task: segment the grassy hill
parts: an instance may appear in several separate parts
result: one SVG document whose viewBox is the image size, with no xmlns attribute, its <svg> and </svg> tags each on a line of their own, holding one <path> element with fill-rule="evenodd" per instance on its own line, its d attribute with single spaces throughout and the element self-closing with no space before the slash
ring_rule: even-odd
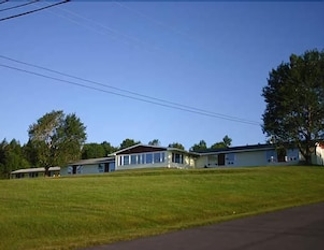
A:
<svg viewBox="0 0 324 250">
<path fill-rule="evenodd" d="M 164 233 L 169 231 L 207 224 L 298 205 L 324 201 L 324 167 L 260 167 L 258 168 L 223 169 L 181 170 L 173 169 L 124 171 L 111 173 L 102 175 L 64 178 L 47 178 L 6 180 L 0 181 L 0 249 L 71 249 L 123 240 L 127 240 L 137 237 Z"/>
</svg>

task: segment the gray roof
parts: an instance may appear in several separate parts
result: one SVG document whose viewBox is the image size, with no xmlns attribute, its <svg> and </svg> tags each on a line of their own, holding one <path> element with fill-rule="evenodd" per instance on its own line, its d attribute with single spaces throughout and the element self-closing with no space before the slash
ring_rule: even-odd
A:
<svg viewBox="0 0 324 250">
<path fill-rule="evenodd" d="M 201 155 L 206 155 L 218 153 L 228 153 L 243 152 L 258 151 L 271 150 L 275 149 L 275 146 L 271 144 L 258 144 L 254 145 L 239 146 L 223 148 L 212 149 L 208 149 L 199 151 L 195 151 L 195 152 L 200 154 Z"/>
<path fill-rule="evenodd" d="M 113 162 L 115 161 L 115 157 L 100 157 L 102 158 L 97 158 L 85 159 L 81 160 L 68 164 L 69 166 L 82 165 L 92 165 L 96 164 L 105 163 Z"/>
<path fill-rule="evenodd" d="M 35 168 L 19 169 L 11 172 L 11 174 L 26 173 L 41 172 L 45 172 L 45 168 L 43 167 L 39 167 L 41 168 Z M 51 167 L 50 166 L 49 171 L 60 171 L 60 167 Z"/>
<path fill-rule="evenodd" d="M 198 153 L 194 152 L 189 152 L 185 150 L 179 149 L 178 148 L 166 147 L 154 145 L 150 145 L 139 143 L 124 149 L 119 150 L 113 153 L 109 154 L 109 156 L 112 156 L 126 152 L 134 148 L 141 147 L 146 147 L 154 149 L 160 149 L 162 151 L 174 151 L 183 153 L 193 155 L 199 155 Z"/>
</svg>

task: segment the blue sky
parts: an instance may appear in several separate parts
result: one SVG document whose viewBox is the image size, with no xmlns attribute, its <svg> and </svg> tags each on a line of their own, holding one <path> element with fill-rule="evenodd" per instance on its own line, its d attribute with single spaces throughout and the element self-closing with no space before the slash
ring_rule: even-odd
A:
<svg viewBox="0 0 324 250">
<path fill-rule="evenodd" d="M 261 94 L 270 70 L 289 58 L 292 53 L 301 54 L 307 50 L 324 48 L 324 2 L 318 2 L 198 2 L 83 2 L 73 1 L 63 5 L 21 17 L 0 22 L 0 55 L 48 68 L 125 90 L 225 115 L 260 123 L 265 104 Z M 23 143 L 28 141 L 28 127 L 47 112 L 61 109 L 66 113 L 75 113 L 87 127 L 88 142 L 108 141 L 117 147 L 127 137 L 146 143 L 157 137 L 165 147 L 172 142 L 180 142 L 188 149 L 203 138 L 209 146 L 227 135 L 232 138 L 234 146 L 266 142 L 260 126 L 237 122 L 166 107 L 89 89 L 24 73 L 0 66 L 1 83 L 0 88 L 0 139 L 16 139 Z M 0 58 L 0 64 L 32 71 L 46 75 L 76 82 L 126 95 L 131 94 L 93 85 L 16 63 Z M 0 13 L 0 18 L 46 5 L 42 2 L 32 6 Z M 0 8 L 15 6 L 18 2 L 1 4 Z"/>
</svg>

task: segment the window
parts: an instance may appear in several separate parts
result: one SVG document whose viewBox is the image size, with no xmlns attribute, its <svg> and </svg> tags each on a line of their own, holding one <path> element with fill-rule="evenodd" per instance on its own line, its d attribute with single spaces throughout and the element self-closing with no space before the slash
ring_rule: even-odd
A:
<svg viewBox="0 0 324 250">
<path fill-rule="evenodd" d="M 125 155 L 124 157 L 123 155 L 123 165 L 129 165 L 129 155 Z"/>
<path fill-rule="evenodd" d="M 229 153 L 229 155 L 228 153 L 226 157 L 227 161 L 228 166 L 229 165 L 233 165 L 234 164 L 235 154 L 233 153 Z"/>
<path fill-rule="evenodd" d="M 142 160 L 141 162 L 142 158 L 141 160 L 142 156 L 143 155 L 137 155 L 137 164 L 141 164 Z"/>
<path fill-rule="evenodd" d="M 154 163 L 160 163 L 161 161 L 160 153 L 154 153 Z"/>
<path fill-rule="evenodd" d="M 165 162 L 165 153 L 163 151 L 161 154 L 161 162 Z"/>
<path fill-rule="evenodd" d="M 38 172 L 31 172 L 33 173 L 29 173 L 29 177 L 31 178 L 38 177 Z"/>
<path fill-rule="evenodd" d="M 98 169 L 99 173 L 105 172 L 104 171 L 104 164 L 99 164 Z"/>
<path fill-rule="evenodd" d="M 77 174 L 82 174 L 83 170 L 83 166 L 82 165 L 78 165 L 80 166 L 77 166 L 76 171 L 77 169 Z"/>
<path fill-rule="evenodd" d="M 176 153 L 172 153 L 172 162 L 176 163 L 183 164 L 183 155 L 181 154 Z"/>
<path fill-rule="evenodd" d="M 149 153 L 150 154 L 146 154 L 146 164 L 152 164 L 153 162 L 153 154 Z"/>
<path fill-rule="evenodd" d="M 137 155 L 133 155 L 129 156 L 131 157 L 131 163 L 129 163 L 133 165 L 137 163 Z"/>
</svg>

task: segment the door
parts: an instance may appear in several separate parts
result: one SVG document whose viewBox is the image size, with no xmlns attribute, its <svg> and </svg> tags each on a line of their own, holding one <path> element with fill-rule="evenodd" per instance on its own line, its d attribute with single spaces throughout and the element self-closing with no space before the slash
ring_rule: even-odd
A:
<svg viewBox="0 0 324 250">
<path fill-rule="evenodd" d="M 225 155 L 226 154 L 222 153 L 218 155 L 218 165 L 220 166 L 224 166 L 225 164 Z"/>
<path fill-rule="evenodd" d="M 110 172 L 109 163 L 105 163 L 104 166 L 104 172 Z"/>
</svg>

